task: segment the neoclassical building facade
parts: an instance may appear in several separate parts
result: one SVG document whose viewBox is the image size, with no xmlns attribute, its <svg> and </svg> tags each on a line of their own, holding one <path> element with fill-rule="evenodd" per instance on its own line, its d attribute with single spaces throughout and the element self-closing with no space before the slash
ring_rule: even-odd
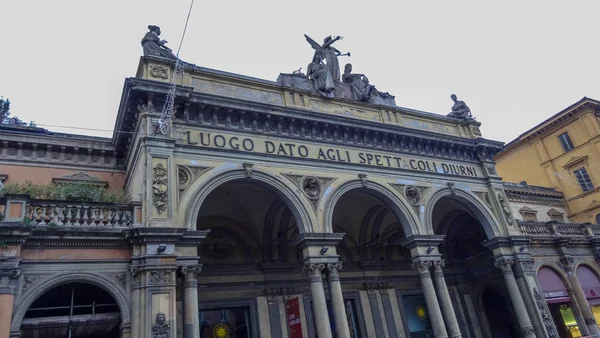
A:
<svg viewBox="0 0 600 338">
<path fill-rule="evenodd" d="M 0 176 L 4 182 L 0 227 L 0 337 L 186 337 L 564 337 L 599 334 L 595 316 L 600 294 L 598 258 L 600 228 L 594 225 L 516 220 L 493 159 L 504 144 L 483 138 L 475 119 L 440 115 L 395 106 L 393 95 L 378 93 L 370 100 L 356 100 L 353 84 L 338 83 L 332 98 L 313 91 L 311 79 L 301 74 L 283 74 L 275 82 L 185 64 L 182 77 L 174 80 L 175 60 L 156 56 L 142 56 L 136 77 L 126 79 L 112 139 L 52 133 L 38 128 L 4 127 L 0 128 Z M 163 108 L 172 97 L 173 111 L 166 129 Z"/>
</svg>

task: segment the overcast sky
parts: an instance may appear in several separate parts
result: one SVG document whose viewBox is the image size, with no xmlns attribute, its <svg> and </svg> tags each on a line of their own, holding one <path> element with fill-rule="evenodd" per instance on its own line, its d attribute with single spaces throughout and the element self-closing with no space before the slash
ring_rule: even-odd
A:
<svg viewBox="0 0 600 338">
<path fill-rule="evenodd" d="M 334 45 L 342 52 L 351 52 L 352 56 L 339 59 L 341 67 L 350 60 L 356 73 L 364 73 L 377 88 L 395 95 L 397 105 L 446 115 L 452 105 L 449 95 L 455 93 L 470 106 L 474 116 L 482 123 L 483 137 L 508 142 L 526 130 L 585 96 L 600 99 L 600 0 L 581 1 L 364 1 L 196 0 L 180 55 L 183 60 L 202 66 L 275 81 L 280 72 L 290 72 L 301 67 L 305 70 L 314 53 L 303 37 L 304 32 L 319 42 L 328 34 L 345 37 Z M 52 130 L 99 135 L 89 130 L 48 127 L 54 125 L 113 130 L 125 77 L 134 77 L 142 50 L 140 42 L 149 24 L 160 25 L 163 37 L 174 51 L 178 48 L 190 0 L 106 0 L 102 1 L 32 0 L 1 0 L 0 95 L 11 99 L 11 112 L 25 120 L 34 120 L 38 125 Z"/>
</svg>

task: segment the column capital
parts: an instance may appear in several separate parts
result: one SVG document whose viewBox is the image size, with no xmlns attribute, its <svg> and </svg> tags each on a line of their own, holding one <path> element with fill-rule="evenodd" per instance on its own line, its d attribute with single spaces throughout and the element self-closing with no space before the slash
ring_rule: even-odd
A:
<svg viewBox="0 0 600 338">
<path fill-rule="evenodd" d="M 325 264 L 324 263 L 320 263 L 306 262 L 304 265 L 303 269 L 308 275 L 311 283 L 315 283 L 322 282 L 322 272 L 325 268 Z"/>
<path fill-rule="evenodd" d="M 421 260 L 413 262 L 412 267 L 412 268 L 416 270 L 422 278 L 425 277 L 430 277 L 430 269 L 433 264 L 433 260 Z"/>
<path fill-rule="evenodd" d="M 515 276 L 520 277 L 527 275 L 531 275 L 535 273 L 534 264 L 534 260 L 532 259 L 516 259 L 515 264 L 516 271 Z"/>
<path fill-rule="evenodd" d="M 16 290 L 17 281 L 21 273 L 21 268 L 17 267 L 0 267 L 0 294 L 14 294 Z"/>
<path fill-rule="evenodd" d="M 437 261 L 433 261 L 434 271 L 434 276 L 437 277 L 443 277 L 443 268 L 445 265 L 445 260 L 435 260 Z"/>
<path fill-rule="evenodd" d="M 327 272 L 327 277 L 329 282 L 339 281 L 339 272 L 342 268 L 342 263 L 343 262 L 340 261 L 333 263 L 328 263 L 326 264 Z"/>
<path fill-rule="evenodd" d="M 535 329 L 532 327 L 534 326 L 529 326 L 525 327 L 520 327 L 519 330 L 524 338 L 530 335 L 534 335 L 535 333 Z"/>
<path fill-rule="evenodd" d="M 513 274 L 512 267 L 513 264 L 514 266 L 514 259 L 510 258 L 500 257 L 496 259 L 494 265 L 499 268 L 500 268 L 504 275 L 505 274 Z"/>
<path fill-rule="evenodd" d="M 186 266 L 182 266 L 180 269 L 180 274 L 183 278 L 183 281 L 184 285 L 189 286 L 185 284 L 191 283 L 196 286 L 197 286 L 197 279 L 198 275 L 201 271 L 202 266 L 203 265 L 199 264 L 198 265 Z"/>
</svg>

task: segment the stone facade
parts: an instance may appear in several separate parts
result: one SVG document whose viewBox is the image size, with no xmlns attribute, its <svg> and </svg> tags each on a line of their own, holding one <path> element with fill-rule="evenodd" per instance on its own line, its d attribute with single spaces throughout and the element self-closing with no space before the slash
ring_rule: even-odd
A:
<svg viewBox="0 0 600 338">
<path fill-rule="evenodd" d="M 7 174 L 6 184 L 28 180 L 65 185 L 80 181 L 114 190 L 122 188 L 132 201 L 125 203 L 46 200 L 30 195 L 4 195 L 0 231 L 0 307 L 13 310 L 0 314 L 0 337 L 50 336 L 48 324 L 60 330 L 65 314 L 49 319 L 41 314 L 44 296 L 65 285 L 75 285 L 65 297 L 76 298 L 87 285 L 104 291 L 115 310 L 67 317 L 71 330 L 84 328 L 119 337 L 334 337 L 412 337 L 427 333 L 436 337 L 492 337 L 509 332 L 525 337 L 546 337 L 556 330 L 554 322 L 549 321 L 545 302 L 540 300 L 537 269 L 547 265 L 567 276 L 581 263 L 598 273 L 596 260 L 598 228 L 593 225 L 520 222 L 512 210 L 511 187 L 504 185 L 495 170 L 494 157 L 503 144 L 480 137 L 479 123 L 394 106 L 323 97 L 290 82 L 272 82 L 189 65 L 177 85 L 173 123 L 167 135 L 156 132 L 175 61 L 148 56 L 141 59 L 136 77 L 126 80 L 113 139 L 64 138 L 39 129 L 2 130 L 0 174 Z M 588 305 L 578 293 L 575 313 L 582 333 L 595 333 Z M 493 308 L 504 308 L 500 328 L 488 319 Z M 565 277 L 571 289 L 577 290 L 577 278 Z"/>
</svg>

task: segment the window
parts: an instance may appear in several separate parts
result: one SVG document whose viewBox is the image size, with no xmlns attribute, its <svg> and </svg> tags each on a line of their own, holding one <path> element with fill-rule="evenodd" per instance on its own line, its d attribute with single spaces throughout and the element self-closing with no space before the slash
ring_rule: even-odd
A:
<svg viewBox="0 0 600 338">
<path fill-rule="evenodd" d="M 246 307 L 239 308 L 230 308 L 203 310 L 199 310 L 200 328 L 200 337 L 203 338 L 222 337 L 239 338 L 246 338 L 251 337 L 250 316 L 250 309 Z"/>
<path fill-rule="evenodd" d="M 526 206 L 523 206 L 519 211 L 523 217 L 523 220 L 526 221 L 537 221 L 537 211 Z"/>
<path fill-rule="evenodd" d="M 585 168 L 581 168 L 579 169 L 574 171 L 574 172 L 581 187 L 584 192 L 590 191 L 590 190 L 594 189 L 594 185 L 593 185 L 589 176 L 586 169 Z"/>
<path fill-rule="evenodd" d="M 574 146 L 567 132 L 566 132 L 562 134 L 558 136 L 558 137 L 565 152 L 567 152 L 573 149 L 575 147 Z"/>
<path fill-rule="evenodd" d="M 551 208 L 547 213 L 550 218 L 551 221 L 562 222 L 564 222 L 564 212 L 562 212 L 553 208 Z"/>
</svg>

